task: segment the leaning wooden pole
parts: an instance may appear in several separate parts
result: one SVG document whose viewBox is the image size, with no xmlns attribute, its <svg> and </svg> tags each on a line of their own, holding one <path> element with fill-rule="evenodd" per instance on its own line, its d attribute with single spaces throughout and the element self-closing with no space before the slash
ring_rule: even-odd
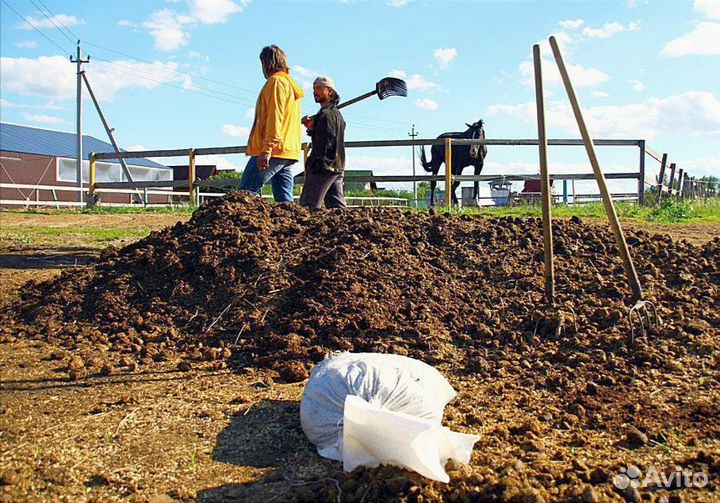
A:
<svg viewBox="0 0 720 503">
<path fill-rule="evenodd" d="M 630 288 L 633 294 L 634 300 L 638 301 L 642 299 L 642 289 L 628 249 L 612 199 L 609 193 L 604 175 L 595 152 L 593 143 L 582 114 L 579 102 L 572 85 L 555 37 L 550 37 L 549 41 L 576 119 L 583 141 L 600 190 L 603 202 L 616 242 L 623 264 Z"/>
<path fill-rule="evenodd" d="M 658 205 L 662 202 L 662 193 L 664 182 L 665 173 L 667 160 L 667 153 L 663 153 L 661 163 L 661 165 L 658 177 L 657 188 L 657 201 L 656 201 Z"/>
<path fill-rule="evenodd" d="M 553 305 L 555 293 L 553 260 L 550 188 L 550 184 L 547 161 L 547 140 L 544 107 L 544 99 L 542 83 L 542 72 L 540 48 L 536 43 L 533 47 L 533 53 L 535 76 L 535 83 L 538 135 L 542 209 L 544 261 L 545 296 L 548 304 Z"/>
</svg>

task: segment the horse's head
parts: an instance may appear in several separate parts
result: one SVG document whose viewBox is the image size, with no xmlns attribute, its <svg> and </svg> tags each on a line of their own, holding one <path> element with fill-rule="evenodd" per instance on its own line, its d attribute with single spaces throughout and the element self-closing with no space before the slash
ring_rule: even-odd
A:
<svg viewBox="0 0 720 503">
<path fill-rule="evenodd" d="M 484 126 L 482 118 L 472 124 L 465 124 L 469 128 L 467 133 L 470 133 L 470 138 L 472 139 L 485 138 Z"/>
</svg>

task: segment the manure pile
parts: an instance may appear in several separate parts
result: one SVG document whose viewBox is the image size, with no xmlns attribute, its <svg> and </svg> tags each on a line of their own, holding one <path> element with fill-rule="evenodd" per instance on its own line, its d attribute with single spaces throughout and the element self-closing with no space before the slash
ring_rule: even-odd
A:
<svg viewBox="0 0 720 503">
<path fill-rule="evenodd" d="M 557 348 L 554 359 L 563 360 L 574 353 L 599 349 L 622 352 L 629 327 L 626 317 L 630 294 L 610 231 L 604 226 L 588 225 L 576 219 L 554 222 L 557 304 L 563 308 L 548 316 L 533 313 L 543 302 L 541 221 L 533 218 L 485 218 L 384 209 L 312 211 L 293 205 L 272 205 L 247 194 L 235 193 L 202 206 L 187 223 L 178 223 L 122 249 L 107 248 L 94 265 L 63 272 L 56 280 L 26 285 L 18 302 L 4 316 L 4 326 L 13 335 L 37 337 L 69 349 L 100 349 L 94 363 L 106 370 L 156 361 L 177 361 L 181 368 L 191 368 L 195 361 L 274 369 L 285 382 L 303 380 L 315 363 L 334 350 L 389 352 L 415 357 L 435 365 L 446 363 L 459 372 L 476 370 L 494 348 L 522 349 L 547 344 Z M 716 344 L 720 320 L 720 237 L 702 247 L 639 231 L 626 235 L 646 296 L 656 301 L 664 324 L 655 337 L 660 343 L 640 346 L 630 357 L 659 367 L 667 363 L 669 354 L 682 355 L 691 347 L 712 351 Z M 567 307 L 577 314 L 575 332 Z M 78 368 L 76 374 L 94 370 Z"/>
</svg>

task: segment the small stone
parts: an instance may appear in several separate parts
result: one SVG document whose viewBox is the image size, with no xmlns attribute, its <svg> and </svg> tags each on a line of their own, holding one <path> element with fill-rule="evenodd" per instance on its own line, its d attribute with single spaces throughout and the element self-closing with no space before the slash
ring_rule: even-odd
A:
<svg viewBox="0 0 720 503">
<path fill-rule="evenodd" d="M 180 371 L 185 372 L 192 370 L 192 365 L 190 362 L 184 361 L 182 362 L 181 362 L 177 365 L 177 369 Z"/>
<path fill-rule="evenodd" d="M 596 468 L 591 471 L 590 477 L 590 481 L 594 484 L 601 484 L 607 482 L 609 478 L 609 474 L 605 470 L 601 468 Z"/>
<path fill-rule="evenodd" d="M 597 496 L 595 492 L 591 486 L 587 486 L 583 491 L 581 495 L 581 499 L 583 503 L 596 503 L 599 501 Z"/>
<path fill-rule="evenodd" d="M 638 429 L 633 426 L 627 430 L 625 438 L 626 442 L 630 445 L 636 447 L 641 447 L 648 443 L 649 440 L 647 435 L 642 432 Z"/>
<path fill-rule="evenodd" d="M 177 502 L 173 498 L 166 494 L 156 494 L 151 496 L 147 499 L 148 503 L 175 503 Z"/>
<path fill-rule="evenodd" d="M 13 485 L 17 484 L 22 480 L 17 472 L 8 470 L 0 473 L 0 485 Z"/>
<path fill-rule="evenodd" d="M 622 494 L 626 501 L 630 503 L 641 503 L 642 498 L 637 488 L 636 488 L 631 485 L 622 490 Z"/>
<path fill-rule="evenodd" d="M 567 410 L 572 414 L 578 417 L 579 418 L 581 418 L 585 416 L 586 412 L 585 408 L 581 405 L 576 403 L 574 403 L 569 406 Z"/>
<path fill-rule="evenodd" d="M 592 396 L 597 395 L 599 390 L 598 386 L 594 383 L 592 382 L 588 382 L 586 389 L 587 394 Z"/>
</svg>

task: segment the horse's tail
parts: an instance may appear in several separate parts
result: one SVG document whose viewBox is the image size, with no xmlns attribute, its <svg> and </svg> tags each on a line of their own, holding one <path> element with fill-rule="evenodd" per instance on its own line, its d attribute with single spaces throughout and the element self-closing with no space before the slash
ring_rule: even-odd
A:
<svg viewBox="0 0 720 503">
<path fill-rule="evenodd" d="M 420 145 L 420 161 L 422 166 L 424 170 L 428 172 L 432 172 L 432 165 L 431 163 L 427 161 L 426 154 L 424 149 L 424 145 Z"/>
</svg>

